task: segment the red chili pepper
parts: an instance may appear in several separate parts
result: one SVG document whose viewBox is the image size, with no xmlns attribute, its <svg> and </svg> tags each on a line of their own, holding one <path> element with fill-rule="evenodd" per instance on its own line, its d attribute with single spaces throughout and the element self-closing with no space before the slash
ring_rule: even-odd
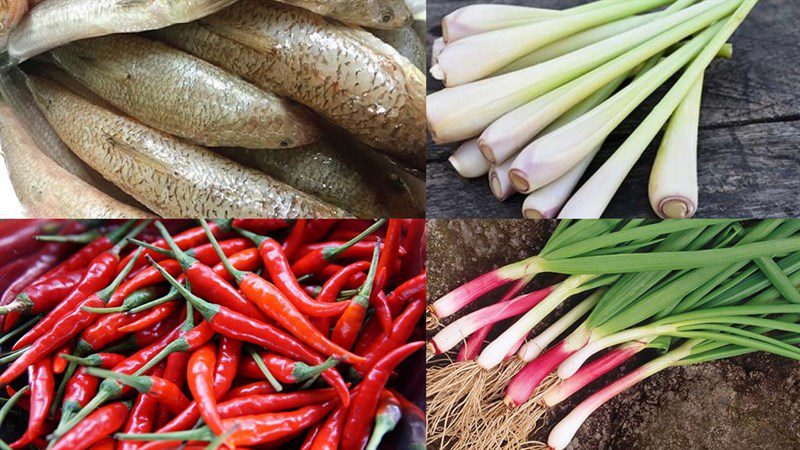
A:
<svg viewBox="0 0 800 450">
<path fill-rule="evenodd" d="M 408 252 L 402 259 L 399 281 L 406 280 L 415 276 L 425 270 L 426 248 L 425 231 L 426 227 L 426 223 L 424 219 L 414 219 L 410 221 L 403 243 L 403 247 Z"/>
<path fill-rule="evenodd" d="M 264 234 L 281 229 L 285 228 L 290 226 L 290 222 L 282 219 L 234 219 L 232 223 L 233 226 L 249 230 L 260 234 Z"/>
<path fill-rule="evenodd" d="M 189 354 L 184 352 L 170 354 L 167 360 L 163 375 L 163 378 L 171 382 L 181 389 L 186 385 L 186 371 L 188 364 Z M 159 408 L 153 429 L 160 428 L 169 422 L 171 415 L 166 408 Z"/>
<path fill-rule="evenodd" d="M 364 261 L 359 261 L 342 268 L 325 282 L 316 298 L 318 302 L 328 303 L 336 301 L 345 284 L 355 275 L 369 269 L 371 263 Z M 313 322 L 319 331 L 327 336 L 330 331 L 331 325 L 331 320 L 328 316 L 321 318 L 316 318 Z"/>
<path fill-rule="evenodd" d="M 379 270 L 386 270 L 386 282 L 394 278 L 396 264 L 398 260 L 398 256 L 401 255 L 400 248 L 401 248 L 402 230 L 401 220 L 397 219 L 390 219 L 387 230 L 385 246 L 382 250 L 381 257 L 378 266 Z"/>
<path fill-rule="evenodd" d="M 177 414 L 184 410 L 190 403 L 189 399 L 181 392 L 180 388 L 173 383 L 158 376 L 147 376 L 143 375 L 135 376 L 123 374 L 107 370 L 95 368 L 88 368 L 89 374 L 100 378 L 117 380 L 124 384 L 133 388 L 140 393 L 152 396 L 167 408 L 172 414 Z"/>
<path fill-rule="evenodd" d="M 122 355 L 106 353 L 101 353 L 82 358 L 71 357 L 70 355 L 61 355 L 62 358 L 68 358 L 82 365 L 69 379 L 67 383 L 61 410 L 61 422 L 65 422 L 74 416 L 75 413 L 87 404 L 96 393 L 100 380 L 93 376 L 89 375 L 87 368 L 82 366 L 95 367 L 100 367 L 106 369 L 110 369 L 126 358 Z"/>
<path fill-rule="evenodd" d="M 217 435 L 224 433 L 224 429 L 218 409 L 213 387 L 214 367 L 216 363 L 216 347 L 212 344 L 207 344 L 194 351 L 189 360 L 188 371 L 187 377 L 190 390 L 198 407 L 201 416 L 210 429 Z"/>
<path fill-rule="evenodd" d="M 179 305 L 175 302 L 171 301 L 155 307 L 150 311 L 145 313 L 140 317 L 136 318 L 133 322 L 124 325 L 118 328 L 119 331 L 123 333 L 130 333 L 142 330 L 150 327 L 160 322 L 174 313 L 178 309 Z"/>
<path fill-rule="evenodd" d="M 232 388 L 223 398 L 225 401 L 240 397 L 252 395 L 261 395 L 275 393 L 275 390 L 268 381 L 259 381 Z"/>
<path fill-rule="evenodd" d="M 87 327 L 95 320 L 97 315 L 83 310 L 83 306 L 94 307 L 103 306 L 105 302 L 119 285 L 130 270 L 133 264 L 129 264 L 106 288 L 91 295 L 80 303 L 73 309 L 60 318 L 57 324 L 43 333 L 20 358 L 10 365 L 0 377 L 0 386 L 6 385 L 22 373 L 28 365 L 33 364 L 69 341 Z"/>
<path fill-rule="evenodd" d="M 46 357 L 28 368 L 28 374 L 30 389 L 30 409 L 27 430 L 20 439 L 10 445 L 15 449 L 24 447 L 30 443 L 35 439 L 45 434 L 45 423 L 50 406 L 53 400 L 53 396 L 55 387 L 55 381 L 54 374 L 52 370 L 52 360 Z"/>
<path fill-rule="evenodd" d="M 344 257 L 344 253 L 351 250 L 356 254 L 362 257 L 369 258 L 374 251 L 376 244 L 368 242 L 354 249 L 363 239 L 383 225 L 384 220 L 379 220 L 354 238 L 340 245 L 318 247 L 303 256 L 297 261 L 291 265 L 291 269 L 295 276 L 303 276 L 309 274 L 316 274 L 338 257 Z M 364 255 L 365 248 L 368 253 Z"/>
<path fill-rule="evenodd" d="M 218 333 L 246 342 L 254 343 L 273 351 L 309 364 L 319 364 L 325 361 L 322 357 L 309 349 L 297 339 L 274 326 L 257 321 L 220 305 L 212 304 L 189 292 L 184 288 L 173 278 L 164 272 L 162 272 L 167 280 L 184 296 L 191 305 L 199 311 L 206 321 Z M 334 370 L 330 369 L 323 372 L 322 377 L 332 386 L 338 389 L 344 404 L 349 404 L 349 393 L 340 374 Z M 160 267 L 155 263 L 156 268 Z"/>
<path fill-rule="evenodd" d="M 134 348 L 142 348 L 147 347 L 159 341 L 172 332 L 180 321 L 180 315 L 174 315 L 166 320 L 148 329 L 134 333 L 131 340 Z"/>
<path fill-rule="evenodd" d="M 426 342 L 412 342 L 399 347 L 385 355 L 373 365 L 355 393 L 346 419 L 341 442 L 341 450 L 362 450 L 367 442 L 371 427 L 370 422 L 374 416 L 381 393 L 392 372 L 399 363 L 423 346 Z"/>
<path fill-rule="evenodd" d="M 99 255 L 111 249 L 122 240 L 137 221 L 135 220 L 129 220 L 122 225 L 104 235 L 99 235 L 93 232 L 89 243 L 56 267 L 41 277 L 40 281 L 46 279 L 68 272 L 76 270 L 85 270 L 88 265 Z"/>
<path fill-rule="evenodd" d="M 174 236 L 173 239 L 180 249 L 185 250 L 204 244 L 208 242 L 205 232 L 202 227 L 194 227 Z M 225 221 L 214 221 L 209 225 L 215 237 L 222 238 L 230 233 L 230 220 Z M 164 255 L 155 251 L 149 250 L 144 254 L 153 258 L 154 260 L 159 261 L 166 258 Z M 168 243 L 163 239 L 159 239 L 151 245 L 163 249 L 168 249 Z M 131 254 L 120 261 L 119 268 L 124 267 L 131 258 Z M 140 267 L 144 264 L 141 260 L 138 267 Z"/>
<path fill-rule="evenodd" d="M 114 294 L 108 303 L 108 313 L 117 312 L 124 312 L 129 309 L 124 308 L 126 299 L 134 292 L 163 282 L 163 278 L 159 272 L 151 267 L 149 267 L 136 274 L 133 278 L 126 280 Z M 179 262 L 173 259 L 161 260 L 162 267 L 175 277 L 181 273 L 181 267 Z"/>
<path fill-rule="evenodd" d="M 116 274 L 116 266 L 119 260 L 119 252 L 128 243 L 123 241 L 94 258 L 90 264 L 83 278 L 69 296 L 48 314 L 32 329 L 15 344 L 14 350 L 31 344 L 42 337 L 47 331 L 57 327 L 64 317 L 75 310 L 83 302 L 93 294 L 99 291 L 109 284 Z M 150 222 L 144 221 L 132 230 L 130 234 L 134 236 L 145 226 Z M 114 290 L 104 292 L 109 296 L 102 299 L 109 299 Z M 125 275 L 133 269 L 127 264 L 128 270 Z M 118 287 L 119 283 L 115 283 L 114 288 Z"/>
<path fill-rule="evenodd" d="M 132 405 L 128 402 L 116 402 L 101 408 L 95 411 L 71 430 L 59 439 L 56 443 L 50 450 L 83 450 L 107 436 L 117 431 L 123 427 L 127 420 Z"/>
<path fill-rule="evenodd" d="M 367 280 L 362 288 L 357 295 L 353 298 L 348 307 L 336 323 L 331 336 L 331 340 L 335 343 L 347 349 L 351 349 L 357 337 L 363 323 L 369 303 L 369 299 L 372 293 L 379 256 L 379 248 L 377 245 L 374 250 L 373 256 Z"/>
<path fill-rule="evenodd" d="M 331 358 L 322 364 L 311 366 L 302 362 L 297 362 L 287 358 L 278 355 L 262 352 L 259 356 L 267 367 L 270 372 L 279 382 L 283 383 L 292 384 L 302 382 L 318 376 L 324 371 L 330 368 L 335 367 L 338 361 Z M 260 369 L 254 360 L 248 359 L 239 366 L 239 373 L 249 378 L 258 378 L 262 377 Z"/>
<path fill-rule="evenodd" d="M 381 358 L 395 348 L 401 345 L 409 339 L 419 321 L 424 316 L 426 304 L 424 299 L 418 299 L 411 302 L 404 312 L 395 320 L 392 335 L 382 335 L 364 356 L 369 362 L 364 365 L 357 365 L 356 370 L 361 374 L 367 371 L 370 365 Z"/>
<path fill-rule="evenodd" d="M 314 279 L 324 283 L 339 272 L 343 267 L 335 264 L 331 264 L 324 268 L 322 272 L 314 277 Z M 360 288 L 366 280 L 366 273 L 358 272 L 351 277 L 343 287 L 347 289 L 353 289 Z"/>
<path fill-rule="evenodd" d="M 230 263 L 236 268 L 240 270 L 254 272 L 261 268 L 263 265 L 258 249 L 254 247 L 232 255 L 229 258 Z M 227 271 L 222 263 L 219 263 L 212 268 L 215 274 L 227 282 L 233 282 L 233 278 Z"/>
<path fill-rule="evenodd" d="M 314 404 L 318 404 L 330 401 L 336 398 L 338 394 L 332 389 L 318 389 L 293 392 L 243 396 L 219 403 L 218 408 L 222 419 L 234 418 L 248 415 L 263 414 L 290 410 Z"/>
<path fill-rule="evenodd" d="M 308 222 L 306 219 L 300 219 L 295 222 L 294 226 L 284 242 L 283 247 L 284 253 L 289 260 L 295 255 L 298 249 L 304 240 L 307 228 Z M 248 231 L 256 233 L 253 229 Z M 263 232 L 258 234 L 264 234 Z"/>
<path fill-rule="evenodd" d="M 125 433 L 147 433 L 153 430 L 155 425 L 155 416 L 158 410 L 158 400 L 153 396 L 140 393 L 138 394 L 130 412 L 128 419 L 125 425 L 121 430 Z M 135 450 L 140 446 L 140 442 L 130 441 L 120 441 L 117 450 Z M 163 374 L 158 366 L 154 372 L 154 376 L 159 376 Z"/>
<path fill-rule="evenodd" d="M 106 437 L 89 447 L 89 450 L 117 450 L 117 441 L 110 437 Z M 134 407 L 135 409 L 135 404 Z M 122 448 L 124 447 L 119 447 Z"/>
<path fill-rule="evenodd" d="M 103 316 L 82 332 L 75 349 L 77 354 L 87 354 L 100 349 L 123 338 L 127 333 L 121 329 L 144 315 L 114 313 Z M 133 304 L 145 303 L 156 299 L 164 289 L 157 287 L 151 287 L 138 290 L 130 294 L 125 300 L 126 303 Z"/>
<path fill-rule="evenodd" d="M 213 269 L 188 256 L 175 244 L 160 222 L 156 222 L 156 227 L 161 230 L 165 240 L 170 247 L 173 254 L 180 263 L 193 292 L 208 298 L 214 298 L 216 302 L 241 313 L 257 319 L 263 319 L 264 315 L 259 309 L 244 297 L 233 287 L 227 282 L 216 274 Z M 225 255 L 224 251 L 217 251 L 218 256 Z M 214 245 L 218 244 L 215 239 Z"/>
<path fill-rule="evenodd" d="M 385 389 L 381 392 L 375 416 L 374 427 L 365 450 L 377 450 L 384 436 L 395 428 L 401 419 L 403 415 L 400 402 L 389 390 Z"/>
<path fill-rule="evenodd" d="M 10 305 L 21 292 L 58 264 L 72 249 L 72 244 L 51 242 L 46 244 L 32 256 L 23 260 L 27 263 L 22 273 L 17 276 L 8 286 L 0 299 L 0 305 Z M 0 318 L 0 324 L 5 332 L 10 331 L 19 319 L 19 314 L 16 313 L 4 319 Z M 60 234 L 68 234 L 86 229 L 80 222 L 70 221 L 61 229 Z M 0 314 L 7 314 L 10 310 L 3 311 L 4 308 L 0 307 Z"/>
<path fill-rule="evenodd" d="M 3 307 L 0 307 L 0 314 L 9 313 L 5 323 L 10 323 L 13 316 L 21 314 L 38 314 L 52 309 L 55 305 L 66 297 L 78 284 L 83 277 L 85 271 L 79 270 L 75 270 L 58 275 L 51 278 L 40 280 L 32 284 L 26 288 L 10 303 Z"/>
<path fill-rule="evenodd" d="M 375 310 L 376 316 L 385 334 L 391 334 L 393 315 L 387 299 L 383 292 L 383 288 L 387 281 L 387 272 L 385 268 L 379 268 L 378 274 L 371 294 L 369 298 L 369 302 Z"/>
<path fill-rule="evenodd" d="M 335 316 L 340 314 L 349 306 L 345 303 L 322 303 L 314 301 L 303 289 L 298 282 L 280 245 L 273 239 L 264 237 L 242 230 L 237 230 L 242 234 L 257 243 L 262 258 L 270 278 L 278 289 L 290 300 L 296 310 L 306 315 L 314 317 Z"/>
<path fill-rule="evenodd" d="M 403 410 L 404 416 L 413 416 L 423 421 L 424 424 L 426 417 L 424 411 L 418 406 L 414 403 L 409 400 L 402 394 L 398 391 L 394 389 L 389 389 L 399 401 Z"/>
<path fill-rule="evenodd" d="M 241 359 L 242 351 L 242 341 L 221 334 L 219 341 L 219 348 L 217 358 L 217 363 L 215 368 L 213 384 L 216 398 L 222 398 L 230 389 L 237 375 Z"/>
<path fill-rule="evenodd" d="M 344 423 L 347 416 L 348 408 L 340 405 L 328 417 L 323 423 L 312 445 L 312 450 L 338 450 L 341 439 Z"/>
<path fill-rule="evenodd" d="M 0 238 L 0 266 L 4 265 L 10 261 L 21 258 L 31 253 L 41 246 L 41 242 L 34 238 L 41 233 L 47 222 L 43 220 L 31 220 L 21 224 L 9 234 Z"/>
<path fill-rule="evenodd" d="M 68 364 L 66 360 L 57 357 L 52 360 L 52 369 L 55 374 L 60 374 L 64 372 Z M 68 355 L 72 349 L 72 343 L 68 342 L 55 352 L 55 356 L 63 353 Z"/>
<path fill-rule="evenodd" d="M 311 427 L 305 437 L 300 447 L 300 450 L 311 450 L 314 441 L 322 425 L 321 423 L 317 423 L 317 424 Z"/>
<path fill-rule="evenodd" d="M 313 242 L 321 240 L 325 236 L 336 226 L 343 222 L 338 219 L 314 219 L 312 220 L 308 220 L 306 227 L 306 231 L 305 242 Z M 368 223 L 360 229 L 366 228 L 370 224 Z"/>
</svg>

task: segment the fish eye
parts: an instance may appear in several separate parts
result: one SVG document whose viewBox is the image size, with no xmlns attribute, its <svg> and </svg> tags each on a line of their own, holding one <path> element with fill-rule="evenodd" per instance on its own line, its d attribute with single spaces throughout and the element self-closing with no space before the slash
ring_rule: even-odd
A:
<svg viewBox="0 0 800 450">
<path fill-rule="evenodd" d="M 393 11 L 389 10 L 385 10 L 382 14 L 380 18 L 381 22 L 386 23 L 390 22 L 393 18 L 394 16 Z"/>
</svg>

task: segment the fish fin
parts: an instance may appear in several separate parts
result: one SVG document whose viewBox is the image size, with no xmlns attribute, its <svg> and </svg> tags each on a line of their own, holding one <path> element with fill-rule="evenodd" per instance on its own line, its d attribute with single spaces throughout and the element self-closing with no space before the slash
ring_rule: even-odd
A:
<svg viewBox="0 0 800 450">
<path fill-rule="evenodd" d="M 168 174 L 172 172 L 172 169 L 166 164 L 160 161 L 149 158 L 143 155 L 140 149 L 114 134 L 101 129 L 101 133 L 107 142 L 122 153 L 133 160 L 138 165 L 151 168 L 157 171 Z"/>
</svg>

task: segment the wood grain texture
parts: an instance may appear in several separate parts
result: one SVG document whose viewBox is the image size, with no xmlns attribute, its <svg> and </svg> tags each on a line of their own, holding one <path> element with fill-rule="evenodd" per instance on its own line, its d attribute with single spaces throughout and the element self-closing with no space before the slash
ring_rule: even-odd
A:
<svg viewBox="0 0 800 450">
<path fill-rule="evenodd" d="M 733 36 L 734 56 L 732 60 L 715 61 L 707 72 L 704 86 L 699 147 L 699 176 L 700 202 L 697 217 L 800 217 L 800 90 L 800 30 L 796 25 L 800 12 L 800 3 L 795 0 L 771 0 L 760 2 Z M 502 203 L 492 196 L 486 179 L 463 180 L 446 161 L 455 145 L 436 145 L 428 140 L 427 217 L 478 217 L 515 218 L 521 216 L 522 194 Z M 654 217 L 647 198 L 647 182 L 660 137 L 650 146 L 624 183 L 606 211 L 605 217 Z M 612 133 L 584 178 L 588 178 L 639 124 L 672 84 L 674 79 L 655 93 Z M 479 1 L 428 0 L 428 59 L 433 39 L 441 35 L 441 17 L 459 7 Z M 502 3 L 561 9 L 585 3 L 585 0 L 483 0 L 479 3 Z M 428 93 L 442 89 L 442 83 L 428 76 Z"/>
</svg>

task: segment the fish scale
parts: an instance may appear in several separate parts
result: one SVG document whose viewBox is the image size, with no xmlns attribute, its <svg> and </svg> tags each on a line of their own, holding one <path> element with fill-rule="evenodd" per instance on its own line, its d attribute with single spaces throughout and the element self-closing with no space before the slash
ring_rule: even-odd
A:
<svg viewBox="0 0 800 450">
<path fill-rule="evenodd" d="M 87 163 L 159 215 L 170 217 L 202 217 L 217 218 L 241 216 L 294 218 L 307 217 L 342 217 L 348 215 L 343 211 L 307 195 L 252 169 L 245 168 L 206 149 L 169 136 L 126 117 L 118 115 L 79 97 L 47 80 L 31 77 L 29 83 L 38 104 L 63 141 Z"/>
<path fill-rule="evenodd" d="M 262 88 L 302 103 L 328 118 L 369 145 L 416 167 L 425 167 L 425 117 L 424 78 L 421 72 L 393 48 L 364 30 L 339 24 L 299 8 L 273 3 L 243 0 L 222 12 L 192 24 L 180 25 L 153 32 L 154 36 L 238 75 Z"/>
<path fill-rule="evenodd" d="M 262 149 L 292 148 L 312 143 L 319 138 L 319 131 L 309 111 L 301 106 L 267 92 L 213 65 L 167 45 L 134 35 L 115 35 L 77 42 L 52 50 L 51 53 L 58 65 L 83 85 L 122 111 L 159 130 L 188 139 L 200 145 Z"/>
</svg>

